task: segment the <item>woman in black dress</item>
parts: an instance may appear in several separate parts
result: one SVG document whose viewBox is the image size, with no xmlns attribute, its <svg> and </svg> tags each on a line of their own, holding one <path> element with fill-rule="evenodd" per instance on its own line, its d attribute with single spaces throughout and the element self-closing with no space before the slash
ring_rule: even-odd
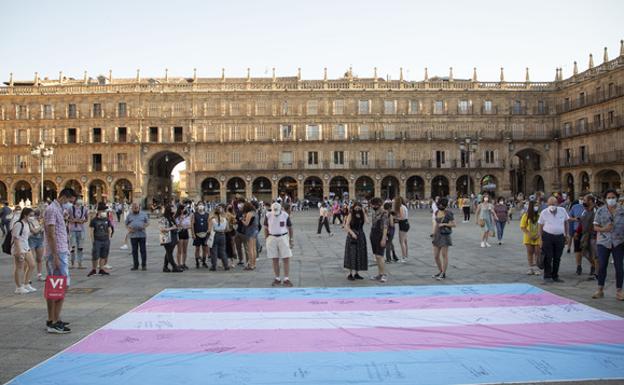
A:
<svg viewBox="0 0 624 385">
<path fill-rule="evenodd" d="M 359 275 L 359 271 L 367 271 L 368 267 L 367 248 L 366 238 L 363 229 L 364 224 L 367 222 L 367 216 L 360 203 L 356 202 L 347 216 L 344 222 L 345 229 L 347 233 L 344 261 L 344 268 L 349 269 L 350 273 L 347 278 L 349 281 L 364 279 Z"/>
</svg>

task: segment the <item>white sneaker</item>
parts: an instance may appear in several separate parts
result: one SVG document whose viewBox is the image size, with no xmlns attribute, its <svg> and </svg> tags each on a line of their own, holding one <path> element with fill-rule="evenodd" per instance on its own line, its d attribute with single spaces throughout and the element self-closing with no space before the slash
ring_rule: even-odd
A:
<svg viewBox="0 0 624 385">
<path fill-rule="evenodd" d="M 27 285 L 25 285 L 24 288 L 29 292 L 35 292 L 38 290 L 29 284 Z"/>
<path fill-rule="evenodd" d="M 123 244 L 120 248 L 122 250 L 127 250 L 128 248 L 127 244 Z"/>
<path fill-rule="evenodd" d="M 37 275 L 37 280 L 40 281 L 45 281 L 45 277 L 42 277 L 44 276 L 40 273 L 38 274 Z"/>
<path fill-rule="evenodd" d="M 487 247 L 491 247 L 491 245 L 489 243 L 485 242 L 485 246 Z"/>
<path fill-rule="evenodd" d="M 486 246 L 485 247 L 485 242 L 481 242 L 480 246 L 481 248 L 485 248 Z"/>
<path fill-rule="evenodd" d="M 535 275 L 535 272 L 532 268 L 528 270 L 526 274 L 529 275 Z"/>
<path fill-rule="evenodd" d="M 21 286 L 17 288 L 16 288 L 14 293 L 17 294 L 26 294 L 30 292 L 25 288 L 26 287 Z"/>
<path fill-rule="evenodd" d="M 108 264 L 104 265 L 103 268 L 107 270 L 111 270 L 113 268 Z"/>
</svg>

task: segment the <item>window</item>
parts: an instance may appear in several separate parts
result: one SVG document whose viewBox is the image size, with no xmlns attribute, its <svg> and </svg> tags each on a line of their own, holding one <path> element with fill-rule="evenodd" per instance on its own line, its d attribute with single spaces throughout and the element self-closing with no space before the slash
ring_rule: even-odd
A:
<svg viewBox="0 0 624 385">
<path fill-rule="evenodd" d="M 465 114 L 469 113 L 470 104 L 468 100 L 460 100 L 458 104 L 458 112 L 462 114 Z"/>
<path fill-rule="evenodd" d="M 230 140 L 233 141 L 238 141 L 242 140 L 242 135 L 241 128 L 238 126 L 231 126 L 230 129 Z"/>
<path fill-rule="evenodd" d="M 159 131 L 158 127 L 150 127 L 149 130 L 149 142 L 153 142 L 154 143 L 159 142 Z"/>
<path fill-rule="evenodd" d="M 359 100 L 358 103 L 358 114 L 369 114 L 370 112 L 370 101 L 368 100 Z"/>
<path fill-rule="evenodd" d="M 346 134 L 346 126 L 343 124 L 338 124 L 333 127 L 332 138 L 332 139 L 337 140 L 343 140 L 347 139 Z"/>
<path fill-rule="evenodd" d="M 333 163 L 336 165 L 344 165 L 344 151 L 334 151 L 333 154 Z"/>
<path fill-rule="evenodd" d="M 101 128 L 93 128 L 92 135 L 92 142 L 95 143 L 101 143 L 102 141 L 102 132 Z"/>
<path fill-rule="evenodd" d="M 43 128 L 41 132 L 41 140 L 46 143 L 54 143 L 55 141 L 55 129 L 53 128 Z"/>
<path fill-rule="evenodd" d="M 260 140 L 267 139 L 267 130 L 265 126 L 259 126 L 255 128 L 256 137 L 255 135 L 255 139 L 257 140 Z"/>
<path fill-rule="evenodd" d="M 609 126 L 615 125 L 614 124 L 614 111 L 609 111 L 608 114 L 608 120 Z"/>
<path fill-rule="evenodd" d="M 598 129 L 601 128 L 601 114 L 595 114 L 593 120 L 593 124 L 594 128 Z"/>
<path fill-rule="evenodd" d="M 293 162 L 293 153 L 290 151 L 283 151 L 282 153 L 281 151 L 280 159 L 282 166 L 292 166 Z"/>
<path fill-rule="evenodd" d="M 93 106 L 93 117 L 96 118 L 101 118 L 102 116 L 102 107 L 100 103 L 94 103 Z"/>
<path fill-rule="evenodd" d="M 257 102 L 256 107 L 256 115 L 266 115 L 267 113 L 267 103 L 263 101 L 259 101 L 261 102 Z"/>
<path fill-rule="evenodd" d="M 70 144 L 77 143 L 77 130 L 74 128 L 69 128 L 67 132 L 67 143 Z"/>
<path fill-rule="evenodd" d="M 16 119 L 28 119 L 28 110 L 27 106 L 23 105 L 19 105 L 18 107 L 17 105 L 16 114 L 17 114 Z"/>
<path fill-rule="evenodd" d="M 435 152 L 436 156 L 436 167 L 438 168 L 442 168 L 445 163 L 445 151 L 437 151 Z"/>
<path fill-rule="evenodd" d="M 49 104 L 47 104 L 43 106 L 43 118 L 46 119 L 53 119 L 53 113 L 52 106 Z"/>
<path fill-rule="evenodd" d="M 28 144 L 28 130 L 26 129 L 18 129 L 16 135 L 16 144 L 21 145 Z"/>
<path fill-rule="evenodd" d="M 609 83 L 608 86 L 608 97 L 610 98 L 615 96 L 615 84 L 613 83 Z"/>
<path fill-rule="evenodd" d="M 25 155 L 17 155 L 16 158 L 16 164 L 17 164 L 19 169 L 26 169 L 27 167 L 27 156 Z"/>
<path fill-rule="evenodd" d="M 316 151 L 309 151 L 308 154 L 308 165 L 318 165 L 318 152 Z"/>
<path fill-rule="evenodd" d="M 266 163 L 267 161 L 267 153 L 263 151 L 258 151 L 256 154 L 256 161 L 259 163 Z"/>
<path fill-rule="evenodd" d="M 444 112 L 444 102 L 440 100 L 434 102 L 434 114 L 443 114 Z"/>
<path fill-rule="evenodd" d="M 320 129 L 318 125 L 307 125 L 306 128 L 306 140 L 320 140 L 321 138 L 320 133 Z"/>
<path fill-rule="evenodd" d="M 68 118 L 69 118 L 73 119 L 77 117 L 77 109 L 75 104 L 69 104 L 68 107 Z"/>
<path fill-rule="evenodd" d="M 495 162 L 494 156 L 495 154 L 493 150 L 486 150 L 485 153 L 485 163 L 486 163 L 490 164 Z"/>
<path fill-rule="evenodd" d="M 127 141 L 127 128 L 125 127 L 118 127 L 117 130 L 117 141 L 120 143 L 126 143 Z"/>
<path fill-rule="evenodd" d="M 578 103 L 579 101 L 579 106 L 584 106 L 586 101 L 585 92 L 580 92 L 579 94 Z"/>
<path fill-rule="evenodd" d="M 127 105 L 125 102 L 122 102 L 118 103 L 118 117 L 127 117 Z"/>
<path fill-rule="evenodd" d="M 396 101 L 394 100 L 385 100 L 384 103 L 384 114 L 395 114 L 396 112 Z"/>
<path fill-rule="evenodd" d="M 209 164 L 215 164 L 216 162 L 216 156 L 215 152 L 209 151 L 210 152 L 206 152 L 205 157 L 206 155 L 206 163 Z"/>
<path fill-rule="evenodd" d="M 334 115 L 340 115 L 344 114 L 344 107 L 345 105 L 344 100 L 340 99 L 334 101 L 334 106 L 333 111 Z"/>
<path fill-rule="evenodd" d="M 158 117 L 160 114 L 160 105 L 157 103 L 150 103 L 148 107 L 147 115 L 150 117 Z"/>
<path fill-rule="evenodd" d="M 483 111 L 484 113 L 489 114 L 493 113 L 493 105 L 491 100 L 485 100 L 483 106 Z"/>
<path fill-rule="evenodd" d="M 236 164 L 240 164 L 240 153 L 239 151 L 235 151 L 231 153 L 231 163 Z"/>
<path fill-rule="evenodd" d="M 564 126 L 563 129 L 565 137 L 566 136 L 568 136 L 572 134 L 571 129 L 572 128 L 571 123 L 567 122 L 563 124 L 565 125 Z"/>
<path fill-rule="evenodd" d="M 546 109 L 545 102 L 540 100 L 539 102 L 538 100 L 537 113 L 540 114 L 546 114 Z"/>
<path fill-rule="evenodd" d="M 174 130 L 173 135 L 174 133 L 174 142 L 182 142 L 184 141 L 183 134 L 183 127 L 174 127 L 173 130 Z"/>
<path fill-rule="evenodd" d="M 127 168 L 127 157 L 128 159 L 127 153 L 117 153 L 117 162 L 116 160 L 118 170 L 123 170 Z"/>
<path fill-rule="evenodd" d="M 314 115 L 318 114 L 318 100 L 309 100 L 308 102 L 307 100 L 306 111 L 309 116 L 310 115 Z"/>
<path fill-rule="evenodd" d="M 569 165 L 571 162 L 572 155 L 571 152 L 571 148 L 570 150 L 569 148 L 564 150 L 565 158 L 565 164 Z"/>
<path fill-rule="evenodd" d="M 470 152 L 469 152 L 466 150 L 460 150 L 460 167 L 463 168 L 467 167 L 470 159 Z"/>
<path fill-rule="evenodd" d="M 367 166 L 369 163 L 369 152 L 367 151 L 360 151 L 360 164 L 364 166 Z"/>
<path fill-rule="evenodd" d="M 577 120 L 577 133 L 585 133 L 586 131 L 586 118 L 582 118 Z"/>
<path fill-rule="evenodd" d="M 412 114 L 419 114 L 420 112 L 420 102 L 417 100 L 410 100 L 409 105 L 409 113 Z"/>
<path fill-rule="evenodd" d="M 176 102 L 178 103 L 173 103 L 172 108 L 172 116 L 184 116 L 185 114 L 184 108 L 184 104 L 180 102 Z"/>
<path fill-rule="evenodd" d="M 386 157 L 387 167 L 390 168 L 394 168 L 395 166 L 395 155 L 393 151 L 389 151 L 386 153 Z"/>
<path fill-rule="evenodd" d="M 92 170 L 95 171 L 102 171 L 102 154 L 92 154 Z"/>
<path fill-rule="evenodd" d="M 580 146 L 580 159 L 583 163 L 587 162 L 587 150 L 586 146 L 582 145 L 584 146 Z"/>
<path fill-rule="evenodd" d="M 294 138 L 293 133 L 293 126 L 291 125 L 281 125 L 280 128 L 280 139 L 283 140 L 291 140 Z"/>
<path fill-rule="evenodd" d="M 563 109 L 566 111 L 570 109 L 570 98 L 568 97 L 564 99 Z"/>
<path fill-rule="evenodd" d="M 282 102 L 281 111 L 282 115 L 288 115 L 289 112 L 289 108 L 288 101 L 284 101 Z"/>
<path fill-rule="evenodd" d="M 242 114 L 241 113 L 241 107 L 239 102 L 231 102 L 230 105 L 230 115 L 234 116 Z"/>
<path fill-rule="evenodd" d="M 369 130 L 369 126 L 365 125 L 361 125 L 359 128 L 359 139 L 364 140 L 368 140 L 370 137 Z"/>
<path fill-rule="evenodd" d="M 383 128 L 384 135 L 384 139 L 389 140 L 393 140 L 396 138 L 395 135 L 395 129 L 394 125 L 384 125 Z"/>
<path fill-rule="evenodd" d="M 516 99 L 513 103 L 513 107 L 512 112 L 514 114 L 522 114 L 522 105 L 521 101 L 517 100 Z"/>
<path fill-rule="evenodd" d="M 219 140 L 218 130 L 217 127 L 213 126 L 208 126 L 204 128 L 204 132 L 205 140 L 208 141 L 215 141 Z"/>
</svg>

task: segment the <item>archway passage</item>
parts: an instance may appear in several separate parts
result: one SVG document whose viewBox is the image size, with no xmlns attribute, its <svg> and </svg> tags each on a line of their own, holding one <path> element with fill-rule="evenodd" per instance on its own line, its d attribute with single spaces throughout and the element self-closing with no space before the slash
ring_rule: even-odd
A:
<svg viewBox="0 0 624 385">
<path fill-rule="evenodd" d="M 8 201 L 8 193 L 6 184 L 4 182 L 0 181 L 0 202 Z"/>
<path fill-rule="evenodd" d="M 69 179 L 65 184 L 65 188 L 69 188 L 73 189 L 76 194 L 80 196 L 82 196 L 83 195 L 82 186 L 78 181 L 74 179 Z"/>
<path fill-rule="evenodd" d="M 114 192 L 114 200 L 121 202 L 131 202 L 132 198 L 133 187 L 131 182 L 126 179 L 121 179 L 116 181 L 113 188 Z"/>
<path fill-rule="evenodd" d="M 245 198 L 245 191 L 246 183 L 242 178 L 238 177 L 234 177 L 229 179 L 226 185 L 226 198 L 229 203 L 235 198 L 241 197 Z"/>
<path fill-rule="evenodd" d="M 321 179 L 317 177 L 312 176 L 305 179 L 304 184 L 304 199 L 308 200 L 311 205 L 315 205 L 319 202 L 323 200 L 323 183 Z"/>
<path fill-rule="evenodd" d="M 297 199 L 297 194 L 298 182 L 294 178 L 286 176 L 280 179 L 278 183 L 278 196 L 285 200 L 287 196 L 290 198 L 291 202 Z"/>
<path fill-rule="evenodd" d="M 57 196 L 57 188 L 54 182 L 53 182 L 49 180 L 45 180 L 44 183 L 44 187 L 43 200 L 49 202 L 53 201 Z"/>
<path fill-rule="evenodd" d="M 20 204 L 21 202 L 25 203 L 29 200 L 32 204 L 32 189 L 31 184 L 26 181 L 22 180 L 15 183 L 14 194 L 14 204 Z"/>
<path fill-rule="evenodd" d="M 481 191 L 486 192 L 488 192 L 490 196 L 497 196 L 497 192 L 498 182 L 496 177 L 492 175 L 485 175 L 481 180 Z"/>
<path fill-rule="evenodd" d="M 406 194 L 405 196 L 407 200 L 421 200 L 424 196 L 424 180 L 422 177 L 414 175 L 407 179 L 406 184 Z"/>
<path fill-rule="evenodd" d="M 179 163 L 184 162 L 184 158 L 180 155 L 171 151 L 162 151 L 153 156 L 148 163 L 147 203 L 153 203 L 159 206 L 171 201 L 174 196 L 173 191 L 173 181 L 172 174 L 173 170 Z"/>
<path fill-rule="evenodd" d="M 272 183 L 268 178 L 264 177 L 258 177 L 253 181 L 252 186 L 252 194 L 258 201 L 267 202 L 271 202 L 272 198 Z"/>
<path fill-rule="evenodd" d="M 202 180 L 201 187 L 202 197 L 205 202 L 219 201 L 221 200 L 220 193 L 220 182 L 215 178 L 209 177 Z"/>
<path fill-rule="evenodd" d="M 533 191 L 536 192 L 544 192 L 545 188 L 545 186 L 543 178 L 539 175 L 535 175 L 534 179 L 533 180 Z"/>
<path fill-rule="evenodd" d="M 573 198 L 575 197 L 574 178 L 572 174 L 569 173 L 564 176 L 564 181 L 565 185 L 564 190 L 568 195 L 569 196 Z"/>
<path fill-rule="evenodd" d="M 349 195 L 349 188 L 347 179 L 341 176 L 334 176 L 330 181 L 330 197 L 341 199 L 348 199 Z"/>
<path fill-rule="evenodd" d="M 95 205 L 100 202 L 107 202 L 108 198 L 106 184 L 102 180 L 96 179 L 89 184 L 89 190 L 88 203 L 91 205 Z"/>
<path fill-rule="evenodd" d="M 374 182 L 372 178 L 365 176 L 361 176 L 356 180 L 355 187 L 355 198 L 360 201 L 365 200 L 371 200 L 374 196 Z"/>
<path fill-rule="evenodd" d="M 544 191 L 542 190 L 535 190 L 535 183 L 533 183 L 536 179 L 537 174 L 541 169 L 541 155 L 536 151 L 532 149 L 524 149 L 517 152 L 511 160 L 511 166 L 510 177 L 512 192 L 515 195 L 522 193 L 526 196 L 537 191 Z"/>
<path fill-rule="evenodd" d="M 619 174 L 615 171 L 611 169 L 606 169 L 598 172 L 595 177 L 596 181 L 596 191 L 603 195 L 605 191 L 609 189 L 614 189 L 619 190 L 621 187 L 621 179 Z"/>
<path fill-rule="evenodd" d="M 470 177 L 470 178 L 466 175 L 461 175 L 457 180 L 456 184 L 456 188 L 458 196 L 464 196 L 468 195 L 473 194 L 475 190 L 475 186 L 474 179 Z"/>
<path fill-rule="evenodd" d="M 587 172 L 581 172 L 580 176 L 581 182 L 581 191 L 582 193 L 586 193 L 590 192 L 590 180 L 589 176 Z"/>
<path fill-rule="evenodd" d="M 449 195 L 449 183 L 448 179 L 444 176 L 439 176 L 433 177 L 432 184 L 432 197 L 445 197 Z"/>
<path fill-rule="evenodd" d="M 386 200 L 390 199 L 394 199 L 398 194 L 397 194 L 399 187 L 399 183 L 397 178 L 393 176 L 386 176 L 381 182 L 381 198 Z"/>
</svg>

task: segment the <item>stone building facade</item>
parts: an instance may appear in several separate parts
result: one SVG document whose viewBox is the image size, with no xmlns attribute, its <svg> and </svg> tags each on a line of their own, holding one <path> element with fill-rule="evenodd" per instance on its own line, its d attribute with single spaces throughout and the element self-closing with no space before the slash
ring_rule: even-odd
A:
<svg viewBox="0 0 624 385">
<path fill-rule="evenodd" d="M 52 198 L 62 187 L 73 186 L 92 202 L 102 199 L 162 200 L 171 194 L 171 171 L 179 162 L 186 161 L 185 194 L 194 199 L 224 200 L 236 194 L 267 199 L 283 194 L 314 200 L 332 194 L 355 197 L 390 196 L 425 197 L 490 190 L 502 196 L 538 191 L 600 192 L 609 187 L 620 188 L 624 172 L 624 47 L 617 58 L 608 61 L 606 50 L 602 65 L 594 66 L 591 58 L 587 70 L 564 79 L 559 69 L 553 82 L 530 82 L 528 68 L 525 82 L 506 82 L 502 68 L 499 82 L 478 81 L 475 69 L 472 79 L 453 79 L 452 68 L 445 78 L 425 76 L 423 81 L 385 80 L 375 74 L 370 78 L 354 77 L 349 69 L 342 78 L 317 80 L 303 80 L 300 73 L 292 77 L 240 78 L 198 78 L 195 73 L 190 78 L 141 78 L 138 70 L 134 80 L 109 77 L 74 79 L 65 77 L 15 81 L 11 77 L 0 90 L 0 198 L 14 203 L 27 198 L 36 204 L 42 191 L 44 198 Z M 42 161 L 31 154 L 33 147 L 42 142 L 55 151 Z"/>
</svg>

